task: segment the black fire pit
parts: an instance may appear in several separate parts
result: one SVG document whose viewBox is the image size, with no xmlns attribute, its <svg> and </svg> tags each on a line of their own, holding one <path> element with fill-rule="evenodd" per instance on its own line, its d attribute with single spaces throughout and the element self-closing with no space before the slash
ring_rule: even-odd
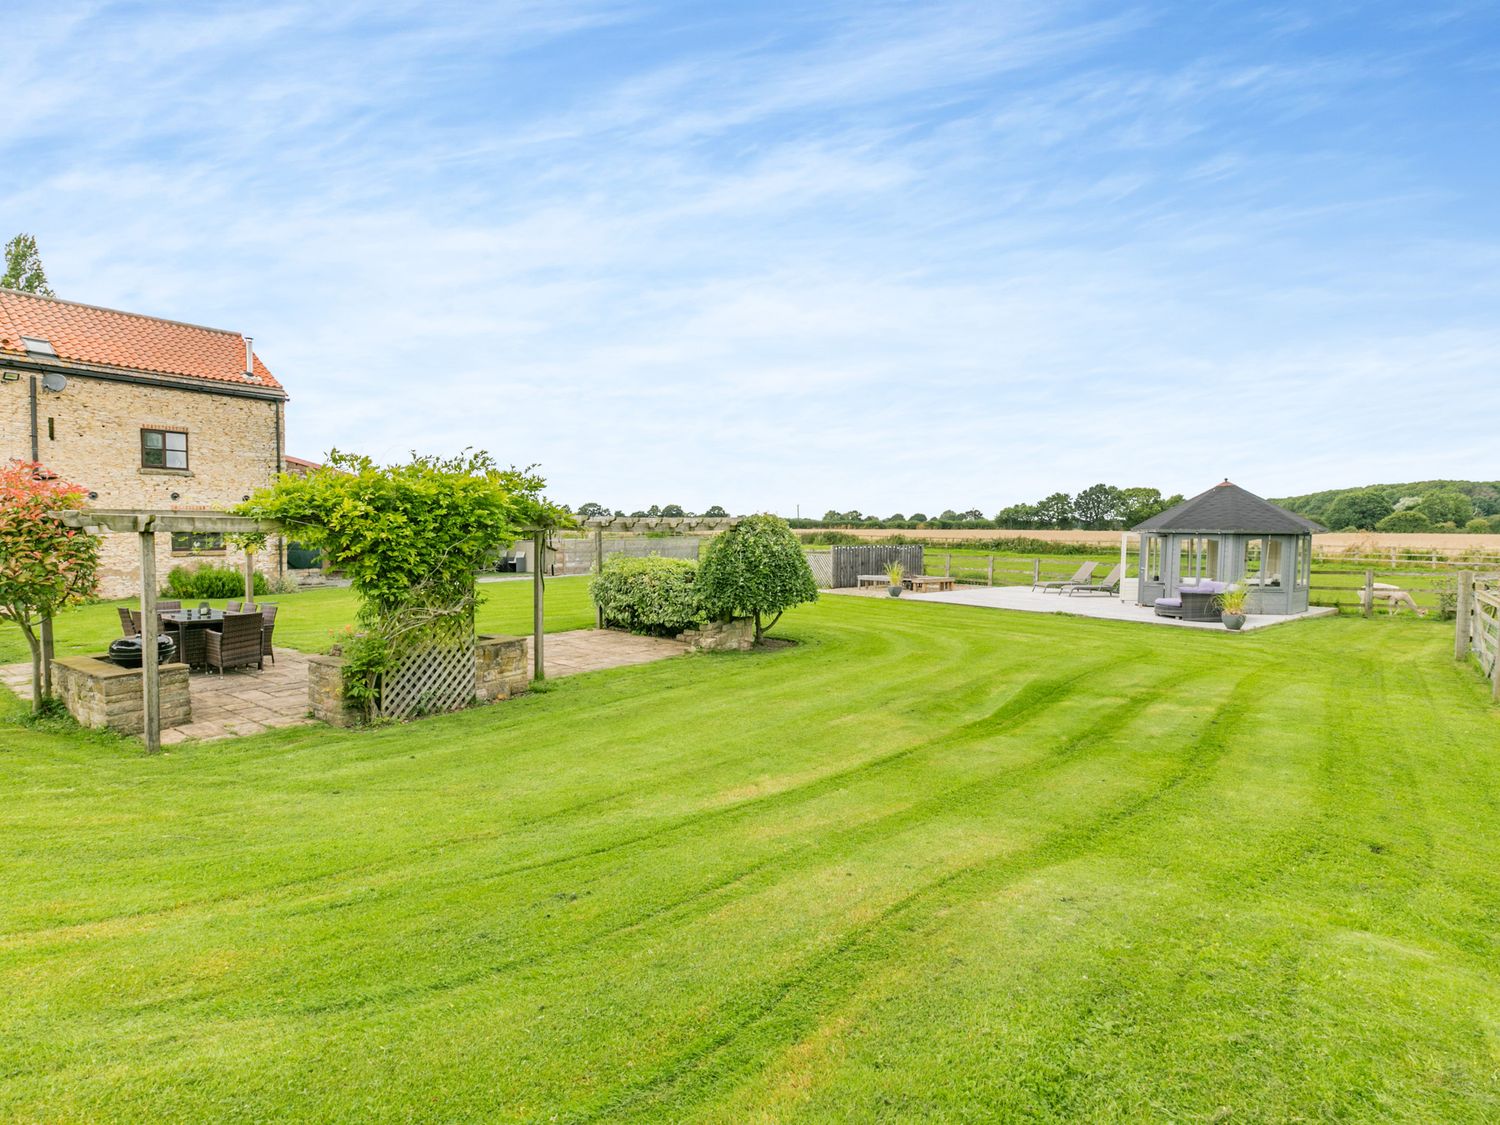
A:
<svg viewBox="0 0 1500 1125">
<path fill-rule="evenodd" d="M 141 635 L 122 637 L 110 643 L 107 656 L 110 662 L 125 668 L 140 668 L 143 662 L 143 647 Z M 158 664 L 170 663 L 176 656 L 176 644 L 172 638 L 164 634 L 157 634 Z"/>
</svg>

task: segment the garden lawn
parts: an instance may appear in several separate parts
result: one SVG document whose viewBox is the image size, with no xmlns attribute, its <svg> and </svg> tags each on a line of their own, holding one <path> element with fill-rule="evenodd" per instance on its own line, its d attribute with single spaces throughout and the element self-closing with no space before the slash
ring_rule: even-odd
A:
<svg viewBox="0 0 1500 1125">
<path fill-rule="evenodd" d="M 360 600 L 348 587 L 324 587 L 291 593 L 264 595 L 258 603 L 279 605 L 275 636 L 275 644 L 310 652 L 326 652 L 337 632 L 354 623 Z M 55 647 L 58 655 L 95 654 L 105 651 L 109 642 L 122 634 L 117 607 L 138 608 L 137 598 L 89 604 L 67 610 L 55 621 Z M 533 582 L 511 580 L 478 584 L 481 602 L 476 621 L 479 632 L 529 635 L 532 630 Z M 588 577 L 548 578 L 544 598 L 547 632 L 593 627 L 595 615 L 587 593 Z M 23 636 L 14 625 L 0 620 L 0 664 L 21 663 L 31 659 Z M 224 607 L 223 600 L 212 600 L 214 608 Z"/>
<path fill-rule="evenodd" d="M 73 732 L 0 727 L 0 1120 L 904 1121 L 1493 1121 L 1500 1117 L 1500 809 L 1500 716 L 1475 670 L 1454 664 L 1446 631 L 1398 620 L 1321 619 L 1243 636 L 888 600 L 831 597 L 782 621 L 796 647 L 753 654 L 692 657 L 567 679 L 511 703 L 361 734 L 308 726 L 144 757 L 134 743 Z"/>
</svg>

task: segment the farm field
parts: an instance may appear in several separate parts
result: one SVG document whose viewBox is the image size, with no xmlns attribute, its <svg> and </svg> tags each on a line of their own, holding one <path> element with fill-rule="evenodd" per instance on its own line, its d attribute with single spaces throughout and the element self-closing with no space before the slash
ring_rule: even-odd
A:
<svg viewBox="0 0 1500 1125">
<path fill-rule="evenodd" d="M 799 644 L 776 652 L 694 657 L 566 679 L 512 703 L 365 733 L 300 727 L 146 757 L 120 739 L 18 725 L 13 699 L 0 719 L 0 1117 L 9 1120 L 950 1120 L 1493 1121 L 1500 1113 L 1495 1073 L 1500 1007 L 1500 834 L 1495 831 L 1500 715 L 1477 672 L 1454 663 L 1449 632 L 1411 621 L 1328 618 L 1242 636 L 887 600 L 832 597 L 787 615 L 778 631 Z M 353 613 L 329 591 L 283 598 L 291 638 L 313 637 Z M 487 613 L 513 631 L 520 588 L 495 592 Z"/>
</svg>

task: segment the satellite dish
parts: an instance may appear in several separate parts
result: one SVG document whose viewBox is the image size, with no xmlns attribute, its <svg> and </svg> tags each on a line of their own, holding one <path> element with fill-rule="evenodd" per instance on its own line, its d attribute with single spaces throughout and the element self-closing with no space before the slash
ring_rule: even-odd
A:
<svg viewBox="0 0 1500 1125">
<path fill-rule="evenodd" d="M 68 381 L 64 375 L 57 373 L 47 373 L 43 375 L 42 385 L 45 390 L 53 392 L 60 392 L 66 388 Z"/>
</svg>

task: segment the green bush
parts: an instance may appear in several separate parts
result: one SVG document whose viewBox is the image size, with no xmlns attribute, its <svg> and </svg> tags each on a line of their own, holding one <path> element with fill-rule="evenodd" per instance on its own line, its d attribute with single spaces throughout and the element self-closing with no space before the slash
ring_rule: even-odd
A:
<svg viewBox="0 0 1500 1125">
<path fill-rule="evenodd" d="M 245 588 L 243 573 L 230 567 L 207 565 L 195 568 L 177 566 L 170 571 L 166 586 L 161 592 L 161 596 L 179 600 L 229 599 L 243 596 Z M 256 571 L 254 578 L 254 591 L 257 596 L 269 593 L 270 589 L 265 576 Z"/>
<path fill-rule="evenodd" d="M 754 617 L 757 642 L 788 607 L 817 600 L 818 591 L 802 547 L 784 519 L 768 514 L 749 516 L 727 531 L 713 538 L 704 548 L 698 575 L 698 591 L 709 614 L 717 618 Z M 768 623 L 763 617 L 774 614 Z"/>
<path fill-rule="evenodd" d="M 1422 512 L 1414 510 L 1403 510 L 1386 517 L 1376 525 L 1376 530 L 1389 533 L 1418 533 L 1431 531 L 1433 527 L 1431 519 Z"/>
<path fill-rule="evenodd" d="M 697 564 L 689 560 L 652 556 L 643 558 L 615 557 L 607 560 L 601 573 L 590 581 L 590 595 L 600 612 L 604 625 L 654 635 L 673 635 L 693 626 L 703 619 L 704 611 L 696 589 Z"/>
</svg>

